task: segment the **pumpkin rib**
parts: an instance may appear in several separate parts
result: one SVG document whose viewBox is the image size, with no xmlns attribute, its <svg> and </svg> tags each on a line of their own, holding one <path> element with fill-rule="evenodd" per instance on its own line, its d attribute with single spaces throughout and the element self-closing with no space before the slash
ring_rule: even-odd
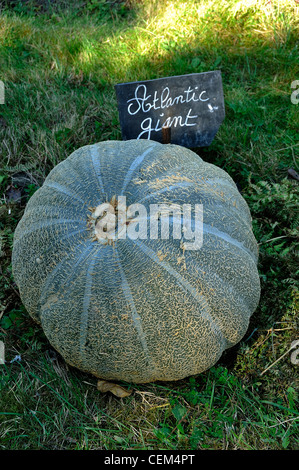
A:
<svg viewBox="0 0 299 470">
<path fill-rule="evenodd" d="M 233 299 L 238 298 L 238 303 L 242 310 L 245 315 L 244 306 L 246 310 L 246 317 L 249 318 L 250 316 L 250 311 L 249 307 L 246 308 L 247 301 L 239 294 L 237 292 L 234 287 L 230 286 L 231 290 L 231 294 Z M 213 277 L 212 275 L 216 276 L 219 280 L 222 285 L 225 285 L 227 281 L 225 281 L 216 273 L 206 265 L 204 267 L 205 274 L 204 283 L 206 284 L 207 290 L 212 289 L 212 287 L 209 283 L 208 279 Z M 235 344 L 236 341 L 231 339 L 227 337 L 225 332 L 227 331 L 226 327 L 221 323 L 221 326 L 219 328 L 227 343 Z M 155 253 L 152 251 L 153 255 L 152 259 L 165 268 L 166 264 L 155 258 Z M 213 311 L 214 307 L 212 309 L 210 304 L 213 304 L 211 296 L 206 303 L 210 306 L 210 311 Z M 193 298 L 197 300 L 199 299 L 198 294 L 193 290 Z M 169 269 L 165 269 L 172 275 L 175 271 L 172 267 L 173 271 L 171 273 L 171 268 Z M 183 288 L 186 287 L 186 284 L 191 284 L 187 282 L 189 281 L 184 280 Z M 214 319 L 211 317 L 205 317 L 210 321 L 214 322 Z M 192 260 L 193 263 L 199 262 L 199 260 Z M 177 275 L 180 276 L 178 272 L 174 277 L 178 278 Z M 225 291 L 223 295 L 225 299 Z M 207 300 L 207 297 L 204 298 Z M 191 286 L 192 289 L 194 288 Z M 187 288 L 190 291 L 191 290 Z M 256 305 L 253 306 L 256 307 Z"/>
<path fill-rule="evenodd" d="M 223 215 L 226 210 L 228 214 L 226 215 L 231 216 L 233 212 L 233 217 L 240 223 L 241 223 L 246 226 L 246 227 L 248 231 L 247 233 L 252 235 L 252 239 L 254 238 L 252 231 L 250 222 L 240 215 L 236 207 L 231 204 L 229 206 L 228 203 L 225 207 L 221 207 L 220 203 L 219 202 L 211 201 L 211 203 L 207 202 L 204 203 L 205 208 L 207 208 L 212 211 L 214 211 L 217 209 L 221 209 L 221 214 Z"/>
<path fill-rule="evenodd" d="M 99 150 L 98 146 L 96 144 L 92 145 L 91 145 L 89 150 L 90 152 L 91 160 L 93 165 L 94 171 L 96 175 L 98 184 L 101 192 L 104 197 L 105 197 L 105 193 L 104 186 L 101 175 L 101 168 L 99 154 Z"/>
<path fill-rule="evenodd" d="M 241 216 L 237 208 L 231 204 L 233 203 L 227 203 L 227 207 L 221 207 L 219 203 L 214 201 L 208 202 L 210 201 L 204 201 L 203 203 L 204 207 L 208 207 L 211 211 L 212 208 L 220 207 L 223 214 L 223 210 L 227 210 L 230 216 L 232 211 L 234 216 L 237 220 L 247 226 L 248 230 L 248 234 L 251 234 L 251 238 L 254 239 L 254 237 L 252 233 L 250 221 L 245 218 Z M 175 185 L 170 187 L 164 188 L 156 192 L 148 194 L 148 195 L 138 200 L 138 203 L 142 203 L 146 200 L 169 191 L 170 192 L 176 189 Z M 178 187 L 189 187 L 192 183 L 183 182 L 185 184 L 178 184 Z M 172 194 L 172 199 L 176 198 Z"/>
<path fill-rule="evenodd" d="M 137 156 L 133 161 L 130 166 L 128 171 L 124 178 L 122 188 L 120 192 L 120 195 L 124 195 L 123 194 L 131 180 L 134 171 L 142 162 L 147 155 L 151 153 L 154 148 L 155 150 L 156 145 L 152 145 L 152 146 L 147 148 L 142 154 Z"/>
<path fill-rule="evenodd" d="M 246 202 L 243 198 L 240 198 L 240 193 L 237 187 L 233 181 L 225 180 L 221 178 L 221 180 L 225 181 L 228 183 L 224 185 L 231 193 L 233 191 L 237 198 L 238 198 L 238 202 L 246 212 L 247 218 L 251 219 L 250 211 Z M 207 184 L 207 188 L 212 188 L 209 185 L 212 181 L 217 183 L 215 184 L 219 184 L 219 182 L 220 178 L 215 177 L 213 178 L 208 178 L 205 182 L 206 186 Z M 231 199 L 224 199 L 225 203 L 229 204 Z M 219 197 L 218 193 L 216 193 L 217 197 Z M 223 199 L 223 196 L 220 195 Z"/>
<path fill-rule="evenodd" d="M 33 233 L 38 231 L 41 230 L 43 231 L 44 227 L 50 227 L 53 225 L 61 225 L 65 229 L 65 225 L 73 223 L 79 223 L 78 222 L 86 224 L 82 221 L 78 221 L 77 219 L 55 219 L 53 220 L 48 221 L 50 222 L 45 222 L 42 220 L 39 222 L 35 222 L 36 226 L 34 226 L 34 224 L 31 225 L 30 230 L 25 231 L 21 238 L 16 238 L 16 243 L 18 243 L 24 236 L 28 235 L 28 236 L 33 234 Z M 42 227 L 37 225 L 42 224 Z"/>
<path fill-rule="evenodd" d="M 182 183 L 177 183 L 171 186 L 164 188 L 161 189 L 157 191 L 150 193 L 147 195 L 138 200 L 137 199 L 137 203 L 141 203 L 150 198 L 165 193 L 163 192 L 171 191 L 177 188 L 188 187 L 193 183 L 187 182 L 180 182 Z"/>
<path fill-rule="evenodd" d="M 235 310 L 234 314 L 230 308 L 230 315 L 233 315 L 227 326 L 222 322 L 222 332 L 228 344 L 232 345 L 239 341 L 241 334 L 235 335 L 236 331 L 232 326 L 232 321 L 238 323 L 238 312 L 241 310 L 243 314 L 243 319 L 245 315 L 248 321 L 251 315 L 251 309 L 252 307 L 256 308 L 258 301 L 250 298 L 252 305 L 248 306 L 248 300 L 238 292 L 238 290 L 232 285 L 230 281 L 225 279 L 215 272 L 212 267 L 205 264 L 204 267 L 204 278 L 201 278 L 200 284 L 202 289 L 204 287 L 206 291 L 214 291 L 215 287 L 211 280 L 216 278 L 221 286 L 222 290 L 217 290 L 217 296 L 222 298 L 221 303 L 218 299 L 218 306 L 215 302 L 215 299 L 210 294 L 209 299 L 209 304 L 213 312 L 221 314 L 221 310 L 223 309 L 223 301 L 233 302 L 239 306 Z M 200 260 L 192 260 L 194 270 Z M 233 339 L 229 334 L 229 333 L 230 328 L 235 336 Z M 245 333 L 249 323 L 243 327 Z"/>
<path fill-rule="evenodd" d="M 200 304 L 204 311 L 201 311 L 202 317 L 209 321 L 213 327 L 214 330 L 220 332 L 222 335 L 221 329 L 215 320 L 211 317 L 210 313 L 210 309 L 206 300 L 206 298 L 204 304 L 198 295 L 196 289 L 187 281 L 172 267 L 169 264 L 162 260 L 160 260 L 156 253 L 144 244 L 136 240 L 132 240 L 144 253 L 156 263 L 162 267 L 172 276 L 177 280 L 179 285 L 185 292 L 189 292 L 194 299 Z"/>
<path fill-rule="evenodd" d="M 255 261 L 256 261 L 257 257 L 250 249 L 245 247 L 243 243 L 227 234 L 224 232 L 208 224 L 203 223 L 203 237 L 205 232 L 210 234 L 211 235 L 221 239 L 230 244 L 243 251 L 248 255 Z M 179 219 L 171 214 L 169 214 L 169 222 L 176 222 L 181 225 L 181 219 Z M 146 218 L 147 220 L 151 220 L 151 216 L 149 213 Z"/>
<path fill-rule="evenodd" d="M 88 368 L 88 362 L 85 356 L 87 336 L 89 313 L 90 303 L 93 281 L 92 271 L 94 267 L 96 260 L 96 255 L 89 262 L 85 278 L 84 296 L 83 297 L 82 312 L 80 316 L 79 348 L 81 362 L 81 366 L 85 368 L 87 366 Z M 100 253 L 98 251 L 97 255 Z"/>
<path fill-rule="evenodd" d="M 67 322 L 67 327 L 63 334 L 64 346 L 61 342 L 61 338 L 57 335 L 55 330 L 60 327 L 60 323 L 64 321 L 62 313 L 56 305 L 60 305 L 64 303 L 68 305 L 72 304 L 71 298 L 76 280 L 81 274 L 86 262 L 89 269 L 94 259 L 94 252 L 98 251 L 94 246 L 88 243 L 82 252 L 69 273 L 63 277 L 63 282 L 60 281 L 62 271 L 64 275 L 65 267 L 62 262 L 58 263 L 47 279 L 40 296 L 40 322 L 50 342 L 67 361 L 69 363 L 80 368 L 84 365 L 88 367 L 88 359 L 85 358 L 84 349 L 84 336 L 85 338 L 83 315 L 87 312 L 83 311 L 86 306 L 83 300 L 90 301 L 89 297 L 83 298 L 81 315 L 77 308 L 71 311 L 71 321 Z M 78 337 L 75 344 L 74 342 L 72 346 L 70 338 L 76 319 L 78 323 Z M 54 325 L 49 324 L 49 308 L 51 318 L 56 312 L 60 313 L 54 330 Z M 77 345 L 72 354 L 69 349 Z M 62 259 L 66 264 L 71 260 Z M 92 259 L 88 263 L 88 258 Z M 59 286 L 57 290 L 57 282 Z"/>
<path fill-rule="evenodd" d="M 200 184 L 199 190 L 201 193 L 202 189 L 202 184 L 207 187 L 208 190 L 211 190 L 211 187 L 207 184 L 214 180 L 215 179 L 212 179 L 208 180 L 203 181 L 205 182 L 191 181 L 180 181 L 170 186 L 167 186 L 160 189 L 154 192 L 150 193 L 146 196 L 144 197 L 140 200 L 137 201 L 140 202 L 143 200 L 147 199 L 152 195 L 154 196 L 162 193 L 166 191 L 169 191 L 178 187 L 189 187 L 193 185 L 197 185 L 198 186 Z M 227 182 L 229 184 L 225 184 L 226 187 L 231 190 L 234 189 L 238 190 L 231 185 L 231 183 Z M 138 184 L 138 181 L 135 181 L 136 184 Z M 147 181 L 143 181 L 144 183 Z"/>
<path fill-rule="evenodd" d="M 222 239 L 226 242 L 245 252 L 255 261 L 256 261 L 256 257 L 250 250 L 246 248 L 242 242 L 240 242 L 229 235 L 210 225 L 203 223 L 203 232 L 205 232 L 209 233 L 209 234 Z"/>
<path fill-rule="evenodd" d="M 121 264 L 121 263 L 117 249 L 114 246 L 115 253 L 117 256 L 117 260 L 119 268 L 120 276 L 121 276 L 122 284 L 121 288 L 125 298 L 130 307 L 131 315 L 135 328 L 137 332 L 140 343 L 147 359 L 148 364 L 150 364 L 151 373 L 155 370 L 155 368 L 152 363 L 151 356 L 149 352 L 145 335 L 142 326 L 141 319 L 137 312 L 131 290 L 130 286 L 126 278 L 126 276 Z"/>
<path fill-rule="evenodd" d="M 65 235 L 60 239 L 60 244 L 64 239 L 69 239 L 74 236 L 77 236 L 78 234 L 82 234 L 86 232 L 86 227 L 82 229 L 76 230 Z M 38 258 L 44 257 L 44 255 L 50 252 L 53 252 L 53 248 L 52 246 L 48 246 L 48 247 L 38 253 L 33 253 L 32 259 L 33 258 L 40 257 Z M 78 246 L 82 243 L 82 240 L 80 240 L 74 245 L 72 245 L 72 248 L 76 248 Z M 26 236 L 26 232 L 22 238 L 16 241 L 16 244 L 22 241 L 24 242 L 23 238 L 27 237 Z"/>
<path fill-rule="evenodd" d="M 145 175 L 144 176 L 140 177 L 140 175 L 136 176 L 136 178 L 132 181 L 134 184 L 141 185 L 145 183 L 149 183 L 149 182 L 153 177 L 154 176 L 146 173 L 149 173 L 149 168 L 151 167 L 144 167 L 140 169 L 140 172 Z M 165 172 L 159 173 L 159 178 L 164 178 L 169 176 L 173 176 L 178 174 L 178 170 L 182 171 L 186 170 L 184 165 L 179 165 L 169 168 L 167 168 Z M 150 177 L 150 180 L 146 178 Z"/>
<path fill-rule="evenodd" d="M 95 247 L 88 241 L 87 242 L 83 252 L 82 248 L 78 257 L 74 262 L 74 264 L 70 272 L 65 277 L 64 282 L 60 284 L 60 287 L 58 291 L 58 295 L 62 294 L 64 288 L 67 283 L 70 289 L 70 281 L 73 275 L 78 272 L 78 266 L 83 262 L 90 256 L 92 251 L 95 251 Z M 48 273 L 46 282 L 41 293 L 40 300 L 41 305 L 47 301 L 45 297 L 46 297 L 49 288 L 55 279 L 60 270 L 62 270 L 63 264 L 68 260 L 67 256 L 60 259 L 60 260 L 53 269 L 53 270 Z"/>
<path fill-rule="evenodd" d="M 51 215 L 52 219 L 50 220 L 58 220 L 54 218 L 61 215 L 56 213 L 55 212 L 55 208 L 56 210 L 61 212 L 62 210 L 66 208 L 66 205 L 55 205 L 57 204 L 48 205 L 50 204 L 44 205 L 40 203 L 40 204 L 30 207 L 26 212 L 27 216 L 33 217 L 37 219 L 41 219 L 40 214 L 46 210 L 49 214 L 52 210 Z M 86 215 L 85 217 L 85 212 L 84 210 L 80 219 L 71 219 L 80 223 L 85 223 Z M 79 212 L 76 210 L 74 210 L 74 212 Z M 68 209 L 70 205 L 68 203 Z"/>
<path fill-rule="evenodd" d="M 33 252 L 31 257 L 28 259 L 28 263 L 31 259 L 31 265 L 33 265 L 35 260 L 43 260 L 46 254 L 53 251 L 53 246 L 49 246 L 42 251 L 38 252 Z M 16 259 L 15 261 L 17 250 L 22 249 L 21 247 L 16 248 L 20 241 L 23 245 L 26 244 L 26 232 L 24 235 L 15 242 L 14 248 L 15 252 L 13 258 L 13 264 L 16 265 Z M 76 236 L 80 233 L 86 232 L 85 227 L 84 229 L 73 231 L 75 232 L 68 233 L 60 239 L 60 242 L 71 237 L 69 235 Z M 26 265 L 21 265 L 17 273 L 15 273 L 15 277 L 17 281 L 22 278 L 22 274 L 25 268 L 26 271 Z M 34 310 L 34 313 L 31 309 L 31 311 L 34 315 L 38 314 L 38 305 Z M 82 243 L 82 239 L 75 245 L 73 245 L 73 248 Z M 59 263 L 62 262 L 65 257 L 59 259 Z M 52 271 L 48 271 L 47 276 L 51 275 Z M 50 282 L 52 282 L 52 278 L 51 276 Z M 53 269 L 58 265 L 56 264 Z M 90 243 L 89 241 L 88 239 L 88 243 Z M 40 294 L 39 297 L 40 299 Z"/>
<path fill-rule="evenodd" d="M 75 180 L 82 177 L 82 176 L 78 170 L 78 166 L 74 166 L 73 157 L 72 159 L 70 155 L 70 158 L 65 160 L 61 162 L 55 167 L 51 170 L 46 179 L 45 182 L 49 181 L 50 182 L 54 181 L 55 183 L 55 178 L 60 175 L 59 169 L 61 168 L 61 163 L 65 167 L 64 170 L 67 171 L 68 177 L 67 183 L 71 182 L 71 177 Z M 80 171 L 80 166 L 79 169 Z"/>
<path fill-rule="evenodd" d="M 204 272 L 205 276 L 204 281 L 210 289 L 213 289 L 212 285 L 210 285 L 210 283 L 209 279 L 213 279 L 213 275 L 214 276 L 220 279 L 223 286 L 226 282 L 230 282 L 229 289 L 230 289 L 234 292 L 234 297 L 237 296 L 242 299 L 247 299 L 246 300 L 246 304 L 247 302 L 252 300 L 252 298 L 251 294 L 248 295 L 248 299 L 240 294 L 239 293 L 238 295 L 236 290 L 231 284 L 233 280 L 234 279 L 226 281 L 220 275 L 215 272 L 215 268 L 213 268 L 213 262 L 212 260 L 210 265 L 206 263 L 202 268 L 203 273 Z M 191 262 L 197 265 L 201 266 L 200 264 L 202 261 L 200 257 L 199 258 L 199 259 L 192 258 Z M 248 260 L 252 265 L 253 269 L 255 265 L 255 262 L 253 258 L 249 258 Z M 240 281 L 239 280 L 239 276 L 237 279 L 236 277 L 236 282 Z M 256 305 L 251 305 L 251 308 L 256 307 Z M 244 261 L 241 256 L 240 262 Z M 236 258 L 234 258 L 234 261 L 236 261 Z M 256 284 L 259 284 L 259 280 L 258 283 Z M 240 253 L 243 254 L 243 252 Z M 185 255 L 186 257 L 186 252 Z M 245 300 L 244 301 L 245 304 Z"/>
<path fill-rule="evenodd" d="M 70 239 L 74 236 L 85 233 L 86 232 L 86 228 L 84 226 L 84 228 L 76 230 L 73 231 L 62 236 L 62 238 L 60 238 L 60 243 L 64 240 Z M 54 250 L 53 249 L 50 245 L 50 247 L 48 247 L 42 251 L 38 253 L 38 257 L 43 256 L 48 253 Z M 71 246 L 74 248 L 76 248 L 81 242 L 81 240 L 80 240 L 74 245 Z M 36 257 L 36 253 L 35 252 L 34 257 Z"/>
<path fill-rule="evenodd" d="M 176 165 L 176 166 L 165 169 L 165 168 L 158 173 L 158 175 L 154 174 L 150 174 L 150 166 L 148 167 L 144 167 L 140 169 L 142 176 L 138 175 L 132 182 L 135 184 L 141 185 L 144 183 L 153 183 L 154 180 L 164 180 L 171 177 L 175 177 L 175 178 L 179 177 L 181 171 L 186 171 L 186 165 Z"/>
<path fill-rule="evenodd" d="M 204 180 L 206 181 L 200 183 L 198 190 L 198 191 L 201 196 L 205 194 L 206 193 L 210 194 L 212 193 L 213 198 L 222 203 L 226 204 L 227 206 L 231 206 L 235 209 L 231 201 L 232 197 L 227 198 L 228 194 L 227 196 L 222 190 L 221 192 L 219 188 L 215 189 L 211 186 L 208 184 L 208 180 Z M 240 203 L 240 194 L 236 187 L 232 185 L 231 186 L 227 185 L 226 189 L 230 189 L 230 191 L 234 191 L 235 195 L 239 200 Z M 247 204 L 244 200 L 243 205 L 243 209 L 246 209 L 246 217 L 250 216 Z"/>
<path fill-rule="evenodd" d="M 62 193 L 71 198 L 75 198 L 76 199 L 83 204 L 86 205 L 86 202 L 80 198 L 77 194 L 71 191 L 58 183 L 51 181 L 47 181 L 47 179 L 46 179 L 43 186 L 46 187 L 48 187 Z"/>
<path fill-rule="evenodd" d="M 154 192 L 150 193 L 138 200 L 138 204 L 139 203 L 146 200 L 151 198 L 151 196 L 155 197 L 155 196 L 180 187 L 186 187 L 195 186 L 195 191 L 199 193 L 200 199 L 205 204 L 208 202 L 203 199 L 206 193 L 211 193 L 211 186 L 205 183 L 208 181 L 198 183 L 198 181 L 190 182 L 183 181 L 171 186 L 164 187 Z M 221 195 L 219 192 L 215 191 L 213 195 L 216 198 L 222 203 L 225 202 L 233 211 L 237 211 L 237 207 L 233 206 L 233 205 L 230 199 L 224 199 L 224 195 Z M 226 185 L 228 189 L 235 190 L 237 198 L 241 197 L 238 190 L 233 186 Z M 244 200 L 244 210 L 246 207 L 246 213 L 249 220 L 250 214 L 248 207 L 246 202 Z M 244 222 L 248 225 L 251 223 L 246 219 L 243 217 Z"/>
</svg>

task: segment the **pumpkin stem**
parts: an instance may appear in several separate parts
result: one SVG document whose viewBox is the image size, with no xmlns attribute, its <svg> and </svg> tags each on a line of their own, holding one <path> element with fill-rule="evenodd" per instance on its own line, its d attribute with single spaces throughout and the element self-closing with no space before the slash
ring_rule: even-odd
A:
<svg viewBox="0 0 299 470">
<path fill-rule="evenodd" d="M 87 218 L 87 228 L 92 231 L 92 241 L 98 241 L 105 244 L 112 244 L 118 238 L 123 238 L 126 233 L 126 228 L 135 217 L 129 217 L 127 213 L 127 208 L 125 203 L 122 198 L 118 198 L 114 194 L 109 202 L 102 203 L 95 207 L 89 208 L 91 212 Z"/>
</svg>

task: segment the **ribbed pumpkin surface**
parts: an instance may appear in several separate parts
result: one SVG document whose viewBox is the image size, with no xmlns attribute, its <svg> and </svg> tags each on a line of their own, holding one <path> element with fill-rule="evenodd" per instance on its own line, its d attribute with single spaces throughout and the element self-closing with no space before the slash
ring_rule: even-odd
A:
<svg viewBox="0 0 299 470">
<path fill-rule="evenodd" d="M 176 380 L 204 371 L 217 362 L 224 350 L 240 341 L 248 327 L 249 318 L 256 308 L 259 300 L 260 288 L 257 266 L 258 249 L 252 232 L 250 210 L 229 175 L 221 169 L 205 162 L 191 151 L 176 145 L 165 145 L 145 140 L 103 142 L 78 149 L 51 171 L 43 185 L 31 198 L 15 233 L 12 262 L 14 278 L 19 288 L 22 301 L 32 317 L 41 324 L 48 339 L 69 364 L 107 380 L 123 380 L 136 383 L 160 380 Z M 89 223 L 92 209 L 121 195 L 126 196 L 127 206 L 138 202 L 149 208 L 149 204 L 203 204 L 203 246 L 198 250 L 183 250 L 181 241 L 173 238 L 152 240 L 149 233 L 147 239 L 119 239 L 113 244 L 102 243 L 94 237 L 94 227 Z"/>
</svg>

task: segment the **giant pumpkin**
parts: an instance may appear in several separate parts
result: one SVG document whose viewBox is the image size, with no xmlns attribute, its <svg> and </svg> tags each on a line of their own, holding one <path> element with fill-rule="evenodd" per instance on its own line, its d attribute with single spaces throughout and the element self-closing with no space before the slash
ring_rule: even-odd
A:
<svg viewBox="0 0 299 470">
<path fill-rule="evenodd" d="M 74 152 L 51 171 L 42 186 L 30 199 L 15 232 L 12 258 L 13 274 L 20 291 L 21 298 L 30 315 L 41 325 L 49 341 L 69 364 L 106 380 L 121 380 L 138 383 L 161 380 L 165 381 L 176 380 L 202 372 L 216 363 L 224 351 L 241 340 L 247 330 L 250 317 L 258 305 L 260 289 L 257 267 L 258 249 L 252 230 L 250 211 L 232 179 L 224 170 L 205 162 L 194 152 L 176 145 L 166 145 L 146 140 L 108 141 L 82 147 Z M 134 230 L 138 235 L 137 213 L 125 217 L 127 207 L 136 203 L 142 204 L 150 217 L 150 204 L 170 204 L 181 208 L 185 205 L 201 204 L 203 209 L 203 239 L 200 249 L 185 249 L 183 226 L 180 239 L 171 235 L 171 228 L 168 239 L 150 235 L 150 221 L 143 237 L 120 236 L 121 230 L 135 224 Z M 126 203 L 121 212 L 116 204 L 121 195 Z M 107 236 L 114 227 L 115 239 Z M 124 218 L 117 219 L 117 208 Z M 169 224 L 176 222 L 174 216 L 169 218 Z M 107 207 L 101 212 L 104 202 Z"/>
</svg>

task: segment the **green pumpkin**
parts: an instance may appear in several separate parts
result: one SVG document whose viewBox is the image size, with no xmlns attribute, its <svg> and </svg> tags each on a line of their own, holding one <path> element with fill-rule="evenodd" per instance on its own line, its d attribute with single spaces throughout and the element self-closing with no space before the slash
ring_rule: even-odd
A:
<svg viewBox="0 0 299 470">
<path fill-rule="evenodd" d="M 74 152 L 50 172 L 43 185 L 31 198 L 15 232 L 12 260 L 13 274 L 23 302 L 30 315 L 41 325 L 49 341 L 69 364 L 106 380 L 123 380 L 129 382 L 171 381 L 198 374 L 214 365 L 225 350 L 239 342 L 247 330 L 250 318 L 259 303 L 260 286 L 257 268 L 258 248 L 252 231 L 251 216 L 247 205 L 230 176 L 220 168 L 205 162 L 191 150 L 175 145 L 166 145 L 146 140 L 108 141 L 82 147 Z M 203 207 L 203 239 L 200 249 L 187 249 L 183 231 L 180 239 L 170 235 L 167 239 L 151 237 L 149 222 L 144 237 L 120 236 L 121 218 L 116 226 L 114 240 L 107 236 L 111 233 L 110 218 L 116 221 L 117 201 L 120 196 L 126 199 L 126 207 L 139 202 L 149 213 L 152 204 L 199 205 Z M 134 226 L 138 235 L 136 220 L 132 214 L 123 224 L 122 229 Z M 104 202 L 116 210 L 111 216 L 109 210 L 101 214 L 99 209 Z M 106 216 L 106 227 L 100 226 Z"/>
</svg>

